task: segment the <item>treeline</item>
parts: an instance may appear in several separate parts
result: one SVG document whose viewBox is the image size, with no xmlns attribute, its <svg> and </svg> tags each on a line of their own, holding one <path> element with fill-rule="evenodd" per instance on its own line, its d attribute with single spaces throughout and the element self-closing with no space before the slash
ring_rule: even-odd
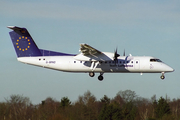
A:
<svg viewBox="0 0 180 120">
<path fill-rule="evenodd" d="M 180 99 L 175 99 L 171 100 L 166 97 L 166 98 L 161 97 L 157 99 L 155 95 L 152 96 L 151 99 L 144 98 L 137 96 L 135 92 L 130 90 L 123 91 L 119 91 L 114 98 L 110 98 L 105 95 L 98 101 L 95 96 L 89 91 L 85 92 L 84 95 L 78 97 L 78 100 L 75 102 L 71 102 L 68 97 L 64 97 L 59 101 L 56 100 L 50 97 L 47 98 L 37 105 L 33 105 L 28 97 L 25 97 L 21 95 L 12 95 L 8 98 L 5 99 L 5 102 L 0 102 L 0 120 L 180 120 Z"/>
</svg>

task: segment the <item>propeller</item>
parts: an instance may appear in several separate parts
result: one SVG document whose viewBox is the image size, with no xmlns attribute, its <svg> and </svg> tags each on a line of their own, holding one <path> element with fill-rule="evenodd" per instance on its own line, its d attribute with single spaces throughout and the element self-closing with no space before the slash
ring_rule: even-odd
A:
<svg viewBox="0 0 180 120">
<path fill-rule="evenodd" d="M 118 60 L 117 58 L 120 56 L 117 52 L 117 47 L 116 50 L 114 52 L 114 60 L 116 64 Z"/>
</svg>

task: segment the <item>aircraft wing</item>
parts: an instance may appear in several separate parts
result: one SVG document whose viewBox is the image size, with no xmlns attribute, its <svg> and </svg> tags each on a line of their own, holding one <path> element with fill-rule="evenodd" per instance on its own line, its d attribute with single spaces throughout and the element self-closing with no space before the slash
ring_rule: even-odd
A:
<svg viewBox="0 0 180 120">
<path fill-rule="evenodd" d="M 81 51 L 83 55 L 87 56 L 90 55 L 95 55 L 103 53 L 98 50 L 86 44 L 80 44 L 81 47 L 80 50 Z"/>
<path fill-rule="evenodd" d="M 105 52 L 102 52 L 94 48 L 89 45 L 85 44 L 80 44 L 80 52 L 82 52 L 74 57 L 76 60 L 85 61 L 104 61 L 111 60 L 111 58 L 107 55 L 103 53 Z"/>
</svg>

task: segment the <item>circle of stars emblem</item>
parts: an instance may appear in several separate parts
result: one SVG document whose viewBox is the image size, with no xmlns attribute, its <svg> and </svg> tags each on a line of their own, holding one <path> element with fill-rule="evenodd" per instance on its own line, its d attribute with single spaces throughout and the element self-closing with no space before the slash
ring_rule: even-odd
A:
<svg viewBox="0 0 180 120">
<path fill-rule="evenodd" d="M 17 38 L 16 45 L 17 49 L 19 49 L 21 51 L 25 51 L 29 49 L 31 44 L 30 41 L 31 40 L 26 37 L 22 36 L 21 38 L 20 36 L 18 40 Z M 21 45 L 22 43 L 20 42 L 24 40 L 25 42 L 26 40 L 27 45 L 25 46 L 26 45 Z"/>
</svg>

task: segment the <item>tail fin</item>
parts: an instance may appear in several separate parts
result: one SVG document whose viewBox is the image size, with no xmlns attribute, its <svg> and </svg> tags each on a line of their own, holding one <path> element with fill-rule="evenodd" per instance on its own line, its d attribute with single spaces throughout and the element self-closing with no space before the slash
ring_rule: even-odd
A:
<svg viewBox="0 0 180 120">
<path fill-rule="evenodd" d="M 9 26 L 7 27 L 11 29 L 14 31 L 9 32 L 10 36 L 16 52 L 18 58 L 19 57 L 23 57 L 38 56 L 42 56 L 42 55 L 39 49 L 33 40 L 26 28 L 22 28 L 14 26 Z"/>
</svg>

